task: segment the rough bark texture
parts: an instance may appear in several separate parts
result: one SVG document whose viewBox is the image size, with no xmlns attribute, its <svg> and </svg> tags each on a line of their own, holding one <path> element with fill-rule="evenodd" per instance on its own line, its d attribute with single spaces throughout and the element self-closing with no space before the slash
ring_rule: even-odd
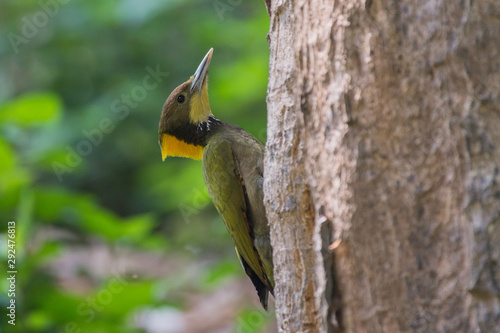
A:
<svg viewBox="0 0 500 333">
<path fill-rule="evenodd" d="M 274 253 L 278 327 L 284 332 L 500 332 L 500 4 L 498 0 L 465 1 L 427 0 L 419 1 L 341 0 L 272 0 L 270 12 L 270 75 L 268 91 L 268 138 L 265 165 L 265 199 Z"/>
</svg>

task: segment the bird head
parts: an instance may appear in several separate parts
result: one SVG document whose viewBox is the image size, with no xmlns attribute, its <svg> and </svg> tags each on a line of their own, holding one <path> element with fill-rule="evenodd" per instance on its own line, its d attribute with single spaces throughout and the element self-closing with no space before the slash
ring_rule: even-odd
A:
<svg viewBox="0 0 500 333">
<path fill-rule="evenodd" d="M 212 56 L 213 48 L 208 51 L 193 76 L 173 90 L 167 99 L 162 110 L 159 127 L 159 141 L 163 160 L 168 156 L 175 156 L 188 157 L 196 159 L 201 159 L 203 148 L 201 138 L 197 137 L 196 132 L 200 124 L 206 123 L 209 119 L 213 115 L 210 108 L 208 94 L 208 70 Z"/>
</svg>

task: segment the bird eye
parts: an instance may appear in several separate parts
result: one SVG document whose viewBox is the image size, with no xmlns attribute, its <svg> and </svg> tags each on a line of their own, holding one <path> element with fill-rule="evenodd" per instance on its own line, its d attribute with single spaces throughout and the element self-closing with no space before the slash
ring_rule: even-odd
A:
<svg viewBox="0 0 500 333">
<path fill-rule="evenodd" d="M 185 100 L 185 96 L 181 94 L 177 96 L 177 102 L 179 103 L 183 103 Z"/>
</svg>

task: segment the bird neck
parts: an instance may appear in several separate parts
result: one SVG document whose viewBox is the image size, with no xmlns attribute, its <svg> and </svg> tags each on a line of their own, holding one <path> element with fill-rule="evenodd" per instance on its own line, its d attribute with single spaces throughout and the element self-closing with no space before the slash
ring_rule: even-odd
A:
<svg viewBox="0 0 500 333">
<path fill-rule="evenodd" d="M 170 132 L 163 134 L 161 145 L 163 158 L 164 159 L 168 156 L 175 156 L 191 158 L 197 160 L 202 158 L 203 150 L 207 143 L 210 136 L 219 130 L 222 124 L 221 121 L 212 116 L 209 116 L 207 121 L 201 122 L 197 124 L 188 123 L 183 126 L 176 128 Z"/>
</svg>

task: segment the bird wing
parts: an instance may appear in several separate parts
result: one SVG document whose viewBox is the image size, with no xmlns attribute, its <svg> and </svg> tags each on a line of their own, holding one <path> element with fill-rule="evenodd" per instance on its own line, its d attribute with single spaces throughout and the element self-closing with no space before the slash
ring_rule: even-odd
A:
<svg viewBox="0 0 500 333">
<path fill-rule="evenodd" d="M 264 269 L 259 255 L 254 245 L 254 241 L 252 231 L 252 217 L 250 216 L 249 201 L 246 193 L 245 182 L 240 172 L 239 166 L 229 142 L 222 140 L 217 140 L 216 144 L 210 144 L 205 147 L 203 158 L 203 172 L 206 185 L 213 202 L 224 222 L 228 231 L 232 238 L 238 255 L 247 275 L 249 276 L 256 288 L 262 303 L 266 308 L 267 302 L 267 290 L 272 290 Z"/>
</svg>

